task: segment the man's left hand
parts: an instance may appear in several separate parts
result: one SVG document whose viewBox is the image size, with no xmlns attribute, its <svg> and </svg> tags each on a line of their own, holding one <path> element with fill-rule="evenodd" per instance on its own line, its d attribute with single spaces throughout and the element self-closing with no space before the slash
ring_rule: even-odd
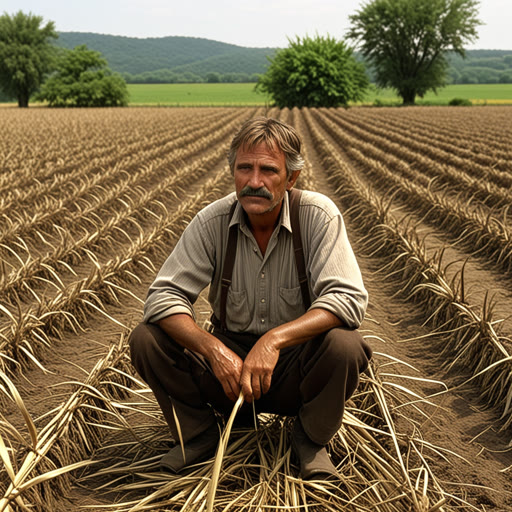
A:
<svg viewBox="0 0 512 512">
<path fill-rule="evenodd" d="M 257 342 L 248 354 L 243 364 L 240 383 L 245 400 L 250 403 L 258 399 L 270 389 L 272 374 L 277 363 L 281 349 L 301 344 L 313 339 L 320 334 L 342 325 L 342 321 L 335 315 L 329 311 L 321 308 L 312 308 L 298 318 L 266 332 Z"/>
<path fill-rule="evenodd" d="M 253 400 L 257 400 L 270 389 L 272 374 L 279 358 L 279 351 L 276 347 L 276 341 L 270 333 L 266 333 L 258 341 L 250 351 L 244 360 L 240 383 L 245 400 L 250 404 Z"/>
</svg>

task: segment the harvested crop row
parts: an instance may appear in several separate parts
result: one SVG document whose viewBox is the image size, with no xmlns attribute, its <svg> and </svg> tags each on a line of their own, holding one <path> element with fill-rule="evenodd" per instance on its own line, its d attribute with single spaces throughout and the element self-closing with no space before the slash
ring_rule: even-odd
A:
<svg viewBox="0 0 512 512">
<path fill-rule="evenodd" d="M 512 368 L 509 354 L 494 329 L 489 309 L 484 309 L 482 316 L 478 315 L 473 307 L 464 302 L 464 284 L 462 275 L 458 284 L 447 280 L 441 267 L 442 252 L 430 258 L 426 255 L 421 238 L 415 232 L 414 228 L 394 220 L 389 212 L 390 200 L 379 201 L 373 190 L 354 177 L 352 172 L 341 159 L 338 150 L 330 144 L 314 124 L 310 115 L 306 112 L 305 117 L 312 135 L 341 196 L 352 206 L 349 212 L 360 226 L 361 232 L 367 234 L 367 246 L 371 252 L 385 257 L 387 271 L 395 278 L 401 277 L 400 291 L 416 300 L 435 329 L 442 329 L 445 333 L 444 343 L 448 343 L 453 356 L 448 360 L 448 365 L 463 364 L 472 371 L 481 394 L 484 399 L 500 408 L 504 415 L 511 416 L 507 400 L 512 393 L 508 378 Z"/>
<path fill-rule="evenodd" d="M 109 153 L 101 162 L 93 161 L 81 167 L 77 167 L 76 171 L 57 175 L 54 180 L 45 184 L 37 183 L 35 186 L 20 190 L 13 187 L 11 197 L 4 198 L 2 208 L 9 211 L 3 215 L 8 220 L 12 214 L 17 214 L 9 224 L 18 225 L 31 224 L 38 221 L 39 217 L 44 217 L 45 211 L 50 217 L 53 210 L 74 209 L 74 200 L 85 195 L 96 187 L 108 187 L 111 182 L 118 179 L 117 175 L 122 171 L 129 171 L 137 169 L 145 162 L 157 159 L 166 161 L 172 158 L 177 161 L 196 152 L 202 138 L 209 139 L 218 131 L 223 132 L 226 126 L 240 115 L 239 111 L 234 111 L 230 117 L 220 119 L 215 123 L 200 130 L 185 130 L 169 140 L 170 133 L 164 133 L 161 140 L 152 139 L 147 143 L 143 137 L 138 147 L 128 152 L 121 149 L 115 145 L 111 145 Z M 31 211 L 27 212 L 23 205 L 30 202 Z M 15 200 L 16 208 L 10 208 Z M 193 151 L 187 149 L 191 144 Z M 105 173 L 105 169 L 113 170 Z"/>
<path fill-rule="evenodd" d="M 182 167 L 205 148 L 223 142 L 226 137 L 241 120 L 238 116 L 232 120 L 228 120 L 221 126 L 207 134 L 192 141 L 177 138 L 177 148 L 160 157 L 143 153 L 138 158 L 138 168 L 134 162 L 132 172 L 119 172 L 119 165 L 104 171 L 103 175 L 96 175 L 101 180 L 93 186 L 82 186 L 75 195 L 69 194 L 65 200 L 59 196 L 53 201 L 49 200 L 43 209 L 39 211 L 35 208 L 25 213 L 23 219 L 6 225 L 5 231 L 0 236 L 0 244 L 7 245 L 10 241 L 21 247 L 27 246 L 30 240 L 35 240 L 35 247 L 39 248 L 42 240 L 50 240 L 56 236 L 59 241 L 64 231 L 66 239 L 72 235 L 73 231 L 82 237 L 88 233 L 94 233 L 99 215 L 103 218 L 116 214 L 120 207 L 137 201 L 137 195 L 144 194 L 147 188 L 153 187 L 158 180 L 165 180 L 170 168 L 174 168 L 179 161 Z M 22 244 L 19 236 L 28 231 L 30 238 L 25 237 Z M 19 264 L 20 258 L 15 258 L 12 264 L 16 269 Z M 71 211 L 68 205 L 74 205 Z M 178 143 L 183 143 L 183 149 Z M 151 162 L 143 165 L 142 162 Z M 34 252 L 29 249 L 25 252 Z"/>
<path fill-rule="evenodd" d="M 97 130 L 98 126 L 94 127 L 94 117 L 87 123 L 88 115 L 84 118 L 74 117 L 71 113 L 62 113 L 53 120 L 50 133 L 35 122 L 29 125 L 18 124 L 17 129 L 13 129 L 4 135 L 12 151 L 4 155 L 4 171 L 0 177 L 1 191 L 9 191 L 15 188 L 24 188 L 43 185 L 49 186 L 48 182 L 58 182 L 66 179 L 66 175 L 97 162 L 99 166 L 103 160 L 112 154 L 112 141 L 105 138 L 104 133 L 110 132 L 109 123 L 115 122 L 114 116 L 107 116 L 104 120 L 103 130 Z M 119 123 L 119 128 L 113 139 L 125 140 L 127 154 L 148 143 L 145 138 L 141 138 L 137 132 Z M 152 136 L 156 139 L 166 134 L 164 129 L 159 133 L 155 130 Z M 28 147 L 31 153 L 29 158 L 25 153 Z M 22 127 L 24 134 L 17 133 Z M 73 127 L 65 129 L 70 122 Z M 24 139 L 29 136 L 31 144 Z"/>
<path fill-rule="evenodd" d="M 176 237 L 174 230 L 193 215 L 206 200 L 219 196 L 218 187 L 226 183 L 228 176 L 225 171 L 210 179 L 204 186 L 204 190 L 187 201 L 181 203 L 177 211 L 172 214 L 165 212 L 155 215 L 156 219 L 151 228 L 149 227 L 118 256 L 111 259 L 101 266 L 91 253 L 93 265 L 89 275 L 77 281 L 72 282 L 51 299 L 43 299 L 26 311 L 13 313 L 3 307 L 3 312 L 8 316 L 9 323 L 0 328 L 0 367 L 4 373 L 12 372 L 17 367 L 23 367 L 31 362 L 38 364 L 38 354 L 51 346 L 51 336 L 61 337 L 65 329 L 73 329 L 76 333 L 86 321 L 89 313 L 95 311 L 104 311 L 104 302 L 119 303 L 119 295 L 124 293 L 124 286 L 131 281 L 137 280 L 134 271 L 139 265 L 152 270 L 152 266 L 146 257 L 163 244 Z"/>
<path fill-rule="evenodd" d="M 330 113 L 326 110 L 322 110 L 325 116 L 336 122 L 345 132 L 350 133 L 368 143 L 372 146 L 386 152 L 390 152 L 414 167 L 428 173 L 431 167 L 443 165 L 443 171 L 448 177 L 451 173 L 454 177 L 449 181 L 455 185 L 457 179 L 468 182 L 474 187 L 483 178 L 498 191 L 501 187 L 501 193 L 509 193 L 509 188 L 512 184 L 512 176 L 505 172 L 502 172 L 491 167 L 478 164 L 473 160 L 459 158 L 437 148 L 431 144 L 417 142 L 414 138 L 410 138 L 402 133 L 393 133 L 390 141 L 391 133 L 386 129 L 378 130 L 371 125 L 359 127 L 360 123 L 354 123 L 352 119 L 346 119 L 339 114 L 335 115 Z"/>
<path fill-rule="evenodd" d="M 199 179 L 206 173 L 206 169 L 218 164 L 225 156 L 225 148 L 221 147 L 191 165 L 180 168 L 175 173 L 160 181 L 156 187 L 148 190 L 140 187 L 135 197 L 125 198 L 116 198 L 121 206 L 110 212 L 101 211 L 101 216 L 97 215 L 77 219 L 81 224 L 83 235 L 74 239 L 69 237 L 68 233 L 62 237 L 59 243 L 52 247 L 51 251 L 40 257 L 34 258 L 29 255 L 22 266 L 9 274 L 4 281 L 0 280 L 0 291 L 8 302 L 15 304 L 20 301 L 28 295 L 32 298 L 37 296 L 37 291 L 32 288 L 34 281 L 38 282 L 42 279 L 51 279 L 62 282 L 59 269 L 67 270 L 81 261 L 94 250 L 101 250 L 103 245 L 110 246 L 115 236 L 120 234 L 124 238 L 129 238 L 125 231 L 127 224 L 137 224 L 146 216 L 149 209 L 155 202 L 171 196 L 170 190 L 175 197 L 188 185 Z"/>
<path fill-rule="evenodd" d="M 407 115 L 396 114 L 390 117 L 389 112 L 384 113 L 380 110 L 361 110 L 357 112 L 357 116 L 350 112 L 343 113 L 347 119 L 353 120 L 357 119 L 361 127 L 367 128 L 374 127 L 387 131 L 393 139 L 396 134 L 405 134 L 415 140 L 443 150 L 452 155 L 475 162 L 484 166 L 505 171 L 510 168 L 510 163 L 512 156 L 509 148 L 496 147 L 492 144 L 496 139 L 500 125 L 496 122 L 496 128 L 487 134 L 481 132 L 482 123 L 480 119 L 477 125 L 467 125 L 465 116 L 457 126 L 457 131 L 443 128 L 450 120 L 457 117 L 457 111 L 451 110 L 443 116 L 439 116 L 426 123 L 419 110 L 415 116 L 411 113 Z M 481 118 L 487 123 L 494 118 L 492 111 L 487 111 Z"/>
<path fill-rule="evenodd" d="M 490 154 L 496 153 L 497 157 L 510 162 L 510 146 L 509 139 L 504 128 L 510 126 L 509 107 L 478 108 L 474 109 L 460 108 L 434 107 L 428 109 L 428 115 L 425 115 L 425 110 L 421 108 L 406 109 L 401 112 L 396 112 L 392 117 L 402 120 L 404 124 L 403 131 L 407 132 L 410 125 L 414 134 L 415 127 L 421 127 L 422 133 L 426 134 L 431 133 L 434 137 L 460 141 L 460 145 L 477 153 Z M 369 116 L 382 119 L 384 123 L 390 112 L 390 109 L 374 109 Z M 393 119 L 388 120 L 393 124 Z"/>
<path fill-rule="evenodd" d="M 483 254 L 506 272 L 512 270 L 512 238 L 507 219 L 508 208 L 502 212 L 503 220 L 498 218 L 481 208 L 474 208 L 473 212 L 469 207 L 469 202 L 463 202 L 457 197 L 450 197 L 446 193 L 438 194 L 432 187 L 415 184 L 422 179 L 414 180 L 414 174 L 407 180 L 402 178 L 384 165 L 386 158 L 379 159 L 369 158 L 365 155 L 374 151 L 365 145 L 360 151 L 354 144 L 346 144 L 346 150 L 348 155 L 360 164 L 362 170 L 377 178 L 376 182 L 379 187 L 391 193 L 397 190 L 400 199 L 416 209 L 419 207 L 425 218 L 433 222 L 438 226 L 472 247 L 475 253 Z M 335 126 L 322 119 L 322 125 L 340 142 L 346 142 L 346 135 Z"/>
<path fill-rule="evenodd" d="M 154 144 L 165 143 L 178 125 L 185 133 L 194 131 L 201 127 L 201 118 L 182 112 L 150 115 L 149 111 L 131 111 L 128 120 L 126 114 L 120 115 L 114 109 L 101 119 L 89 112 L 78 114 L 71 111 L 59 111 L 47 114 L 47 124 L 44 128 L 35 113 L 31 123 L 22 123 L 18 117 L 4 119 L 6 129 L 2 139 L 7 144 L 3 154 L 4 165 L 0 180 L 0 191 L 10 190 L 15 187 L 27 189 L 33 182 L 36 187 L 48 180 L 58 182 L 65 179 L 68 174 L 98 168 L 115 164 L 112 154 L 115 149 L 122 147 L 125 155 L 134 154 L 139 151 L 151 149 Z M 213 124 L 226 116 L 226 111 L 218 110 L 213 113 L 204 112 L 205 119 Z M 132 122 L 128 122 L 134 115 L 138 121 L 135 130 Z M 29 149 L 30 156 L 24 154 Z M 107 139 L 105 133 L 110 135 Z"/>
</svg>

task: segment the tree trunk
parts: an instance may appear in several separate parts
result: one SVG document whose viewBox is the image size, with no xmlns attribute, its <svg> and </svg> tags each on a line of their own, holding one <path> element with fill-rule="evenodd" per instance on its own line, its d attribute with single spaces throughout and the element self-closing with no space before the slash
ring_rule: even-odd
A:
<svg viewBox="0 0 512 512">
<path fill-rule="evenodd" d="M 26 108 L 28 107 L 29 99 L 29 94 L 24 91 L 23 91 L 19 93 L 18 98 L 18 107 L 22 108 Z"/>
<path fill-rule="evenodd" d="M 416 91 L 414 90 L 406 89 L 408 90 L 404 90 L 400 91 L 400 96 L 402 97 L 403 103 L 404 106 L 413 105 L 415 104 Z"/>
</svg>

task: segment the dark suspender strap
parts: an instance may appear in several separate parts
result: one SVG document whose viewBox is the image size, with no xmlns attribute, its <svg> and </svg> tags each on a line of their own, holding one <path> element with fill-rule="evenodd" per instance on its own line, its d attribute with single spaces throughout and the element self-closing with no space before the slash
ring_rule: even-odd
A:
<svg viewBox="0 0 512 512">
<path fill-rule="evenodd" d="M 221 294 L 220 317 L 220 326 L 225 332 L 226 328 L 226 310 L 228 290 L 231 285 L 233 269 L 236 255 L 238 232 L 238 223 L 229 228 L 227 247 L 224 260 L 224 265 L 221 280 Z M 229 212 L 228 223 L 229 224 L 233 216 L 237 204 L 236 200 L 232 205 Z"/>
<path fill-rule="evenodd" d="M 306 310 L 308 310 L 311 305 L 311 300 L 309 291 L 309 287 L 306 269 L 301 233 L 299 217 L 299 208 L 302 191 L 293 188 L 289 191 L 290 211 L 290 216 L 295 259 L 303 303 Z"/>
</svg>

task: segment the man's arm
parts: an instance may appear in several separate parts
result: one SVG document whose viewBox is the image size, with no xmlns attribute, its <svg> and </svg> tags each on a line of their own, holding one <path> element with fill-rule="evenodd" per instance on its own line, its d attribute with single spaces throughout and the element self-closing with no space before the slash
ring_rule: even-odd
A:
<svg viewBox="0 0 512 512">
<path fill-rule="evenodd" d="M 303 234 L 310 287 L 312 291 L 312 308 L 318 308 L 328 310 L 341 319 L 347 328 L 358 328 L 364 317 L 368 299 L 368 295 L 365 289 L 360 269 L 349 241 L 343 218 L 335 204 L 327 198 L 312 193 L 304 192 L 303 195 L 312 194 L 311 201 L 316 202 L 320 206 L 304 208 L 305 220 Z"/>
<path fill-rule="evenodd" d="M 333 328 L 341 326 L 343 322 L 335 315 L 329 311 L 319 308 L 309 310 L 298 318 L 272 329 L 263 335 L 253 347 L 244 361 L 241 376 L 241 387 L 246 401 L 251 403 L 253 399 L 258 399 L 269 390 L 273 371 L 277 363 L 280 350 L 284 348 L 301 344 Z"/>
<path fill-rule="evenodd" d="M 241 358 L 227 347 L 218 339 L 210 333 L 199 327 L 192 317 L 187 314 L 176 314 L 166 317 L 158 321 L 159 326 L 173 339 L 182 346 L 205 357 L 210 364 L 215 375 L 220 382 L 226 395 L 233 401 L 237 400 L 240 393 L 240 384 L 243 362 Z"/>
</svg>

